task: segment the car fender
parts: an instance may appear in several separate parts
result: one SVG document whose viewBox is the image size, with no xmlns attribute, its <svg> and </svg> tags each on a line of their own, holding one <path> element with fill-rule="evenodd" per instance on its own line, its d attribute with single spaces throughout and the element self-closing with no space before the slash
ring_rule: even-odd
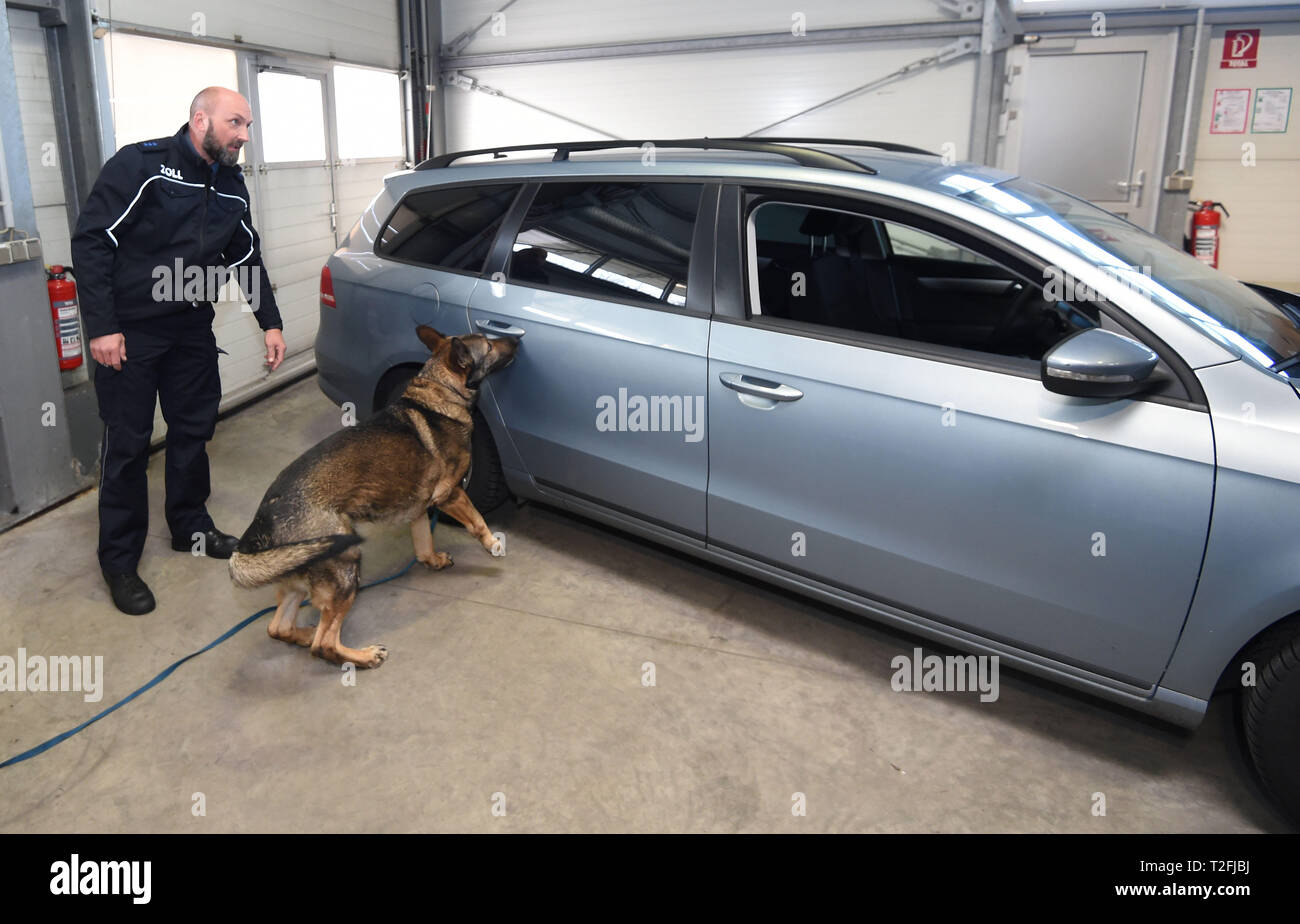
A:
<svg viewBox="0 0 1300 924">
<path fill-rule="evenodd" d="M 1210 405 L 1216 456 L 1216 482 L 1210 529 L 1200 579 L 1184 628 L 1160 686 L 1207 700 L 1232 657 L 1262 630 L 1300 609 L 1300 527 L 1294 511 L 1300 510 L 1300 400 L 1288 381 L 1240 361 L 1197 370 Z"/>
</svg>

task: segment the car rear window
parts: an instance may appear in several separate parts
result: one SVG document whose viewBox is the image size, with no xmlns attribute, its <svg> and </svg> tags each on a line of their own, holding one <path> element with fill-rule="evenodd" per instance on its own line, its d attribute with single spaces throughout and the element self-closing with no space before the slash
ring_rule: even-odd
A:
<svg viewBox="0 0 1300 924">
<path fill-rule="evenodd" d="M 376 254 L 431 267 L 474 273 L 480 272 L 492 242 L 509 207 L 518 193 L 519 184 L 496 184 L 487 186 L 445 187 L 415 191 L 404 197 L 381 232 L 376 244 Z"/>
<path fill-rule="evenodd" d="M 703 185 L 683 183 L 555 183 L 547 183 L 539 190 L 515 240 L 507 276 L 511 283 L 557 289 L 580 296 L 674 307 L 685 307 L 690 250 Z"/>
</svg>

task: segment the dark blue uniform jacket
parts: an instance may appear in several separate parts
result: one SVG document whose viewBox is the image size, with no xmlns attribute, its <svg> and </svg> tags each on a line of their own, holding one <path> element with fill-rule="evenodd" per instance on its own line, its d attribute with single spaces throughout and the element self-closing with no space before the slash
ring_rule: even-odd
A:
<svg viewBox="0 0 1300 924">
<path fill-rule="evenodd" d="M 176 275 L 177 259 L 184 270 L 201 267 L 207 280 L 209 267 L 224 267 L 234 272 L 262 330 L 283 326 L 261 256 L 259 237 L 253 228 L 248 194 L 240 166 L 213 168 L 197 154 L 188 138 L 188 124 L 173 136 L 126 145 L 106 163 L 79 217 L 71 246 L 83 321 L 88 339 L 110 334 L 158 317 L 196 309 L 195 300 L 181 287 L 158 284 Z M 206 288 L 197 303 L 204 308 L 216 294 Z M 253 274 L 257 275 L 255 294 L 252 290 Z"/>
</svg>

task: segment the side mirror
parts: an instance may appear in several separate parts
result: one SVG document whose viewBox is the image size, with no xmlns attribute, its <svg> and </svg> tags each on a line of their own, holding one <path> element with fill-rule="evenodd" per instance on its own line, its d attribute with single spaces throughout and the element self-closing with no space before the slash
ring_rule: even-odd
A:
<svg viewBox="0 0 1300 924">
<path fill-rule="evenodd" d="M 1120 398 L 1135 395 L 1146 388 L 1151 374 L 1159 362 L 1159 356 L 1148 347 L 1125 336 L 1099 328 L 1090 328 L 1074 334 L 1057 344 L 1041 360 L 1041 378 L 1043 385 L 1051 392 L 1071 396 L 1097 398 Z"/>
</svg>

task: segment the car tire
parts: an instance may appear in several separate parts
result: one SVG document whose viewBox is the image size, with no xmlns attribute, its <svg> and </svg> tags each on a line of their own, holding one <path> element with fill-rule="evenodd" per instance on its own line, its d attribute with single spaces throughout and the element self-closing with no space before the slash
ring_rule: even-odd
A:
<svg viewBox="0 0 1300 924">
<path fill-rule="evenodd" d="M 505 480 L 498 452 L 491 431 L 482 416 L 476 408 L 473 412 L 473 430 L 471 440 L 471 467 L 462 486 L 479 513 L 485 515 L 499 507 L 509 498 L 510 492 Z"/>
<path fill-rule="evenodd" d="M 1300 632 L 1292 632 L 1261 653 L 1257 665 L 1256 684 L 1242 690 L 1242 717 L 1247 746 L 1253 763 L 1267 791 L 1293 822 L 1300 823 L 1300 736 L 1296 733 L 1300 720 Z"/>
<path fill-rule="evenodd" d="M 392 404 L 400 397 L 409 383 L 420 370 L 421 366 L 398 366 L 387 371 L 381 378 L 375 390 L 374 412 L 378 412 Z"/>
</svg>

